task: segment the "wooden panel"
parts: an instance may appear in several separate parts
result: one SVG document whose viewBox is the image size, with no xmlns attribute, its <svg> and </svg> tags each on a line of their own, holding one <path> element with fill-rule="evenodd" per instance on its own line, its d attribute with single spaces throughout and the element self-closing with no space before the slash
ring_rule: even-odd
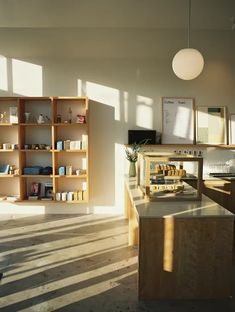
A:
<svg viewBox="0 0 235 312">
<path fill-rule="evenodd" d="M 152 219 L 142 218 L 140 222 L 139 263 L 139 298 L 144 299 L 197 298 L 225 298 L 231 296 L 232 243 L 233 239 L 233 218 L 205 218 L 183 219 L 178 218 Z"/>
<path fill-rule="evenodd" d="M 22 177 L 20 177 L 20 200 L 25 200 L 27 197 L 27 179 Z"/>
<path fill-rule="evenodd" d="M 232 198 L 231 186 L 231 182 L 227 181 L 219 180 L 217 181 L 204 181 L 203 186 L 203 193 L 210 198 L 225 208 L 230 210 L 231 212 L 230 206 L 230 204 L 231 200 L 234 204 L 234 200 Z M 235 208 L 234 210 L 232 212 L 235 212 Z"/>
<path fill-rule="evenodd" d="M 204 194 L 214 201 L 219 204 L 233 213 L 235 213 L 235 181 L 233 180 L 226 180 L 218 179 L 216 180 L 207 180 L 203 182 L 202 190 L 203 194 Z M 187 182 L 194 187 L 195 187 L 196 181 L 191 180 Z"/>
<path fill-rule="evenodd" d="M 87 146 L 86 151 L 86 166 L 87 184 L 87 200 L 89 200 L 90 195 L 90 191 L 89 183 L 90 185 L 89 178 L 89 170 L 90 166 L 89 159 L 89 151 L 90 147 L 89 138 L 90 133 L 89 132 L 89 103 L 88 98 L 85 98 L 84 103 L 85 101 L 85 106 L 86 124 L 87 124 L 86 133 Z"/>
<path fill-rule="evenodd" d="M 138 224 L 136 211 L 132 204 L 127 188 L 125 186 L 125 216 L 128 218 L 129 222 L 129 239 L 128 237 L 129 244 L 130 246 L 134 245 L 138 245 L 139 241 L 139 226 Z"/>
</svg>

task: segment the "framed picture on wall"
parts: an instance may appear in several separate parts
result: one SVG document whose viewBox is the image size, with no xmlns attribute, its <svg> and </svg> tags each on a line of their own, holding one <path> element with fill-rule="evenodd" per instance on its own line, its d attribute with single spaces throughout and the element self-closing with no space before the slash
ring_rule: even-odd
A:
<svg viewBox="0 0 235 312">
<path fill-rule="evenodd" d="M 229 144 L 234 144 L 235 146 L 235 113 L 231 113 L 233 114 L 230 114 L 229 123 Z"/>
<path fill-rule="evenodd" d="M 162 144 L 191 144 L 195 143 L 195 126 L 194 99 L 190 98 L 162 97 Z"/>
<path fill-rule="evenodd" d="M 196 143 L 201 144 L 227 144 L 227 131 L 226 126 L 227 122 L 226 117 L 226 107 L 210 106 L 211 107 L 202 106 L 198 106 L 196 113 L 197 118 L 196 119 Z"/>
</svg>

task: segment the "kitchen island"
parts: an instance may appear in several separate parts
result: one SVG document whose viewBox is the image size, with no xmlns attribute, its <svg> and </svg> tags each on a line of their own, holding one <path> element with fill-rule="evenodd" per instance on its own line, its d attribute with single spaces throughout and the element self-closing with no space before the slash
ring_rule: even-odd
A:
<svg viewBox="0 0 235 312">
<path fill-rule="evenodd" d="M 231 296 L 232 259 L 234 215 L 230 212 L 204 195 L 200 201 L 182 201 L 152 202 L 145 198 L 137 185 L 136 178 L 125 178 L 125 199 L 126 215 L 129 219 L 129 245 L 138 245 L 138 296 L 140 300 L 157 299 L 194 299 L 227 298 Z"/>
</svg>

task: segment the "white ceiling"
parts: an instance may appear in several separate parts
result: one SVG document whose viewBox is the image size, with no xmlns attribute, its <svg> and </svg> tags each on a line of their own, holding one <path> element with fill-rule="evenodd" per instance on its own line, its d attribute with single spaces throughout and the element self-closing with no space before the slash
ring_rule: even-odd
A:
<svg viewBox="0 0 235 312">
<path fill-rule="evenodd" d="M 0 0 L 0 28 L 17 27 L 28 27 L 32 28 L 51 27 L 115 28 L 141 28 L 178 29 L 187 28 L 188 8 L 188 0 Z M 191 24 L 193 29 L 227 30 L 231 30 L 232 23 L 230 18 L 235 17 L 235 0 L 192 0 L 192 13 Z"/>
</svg>

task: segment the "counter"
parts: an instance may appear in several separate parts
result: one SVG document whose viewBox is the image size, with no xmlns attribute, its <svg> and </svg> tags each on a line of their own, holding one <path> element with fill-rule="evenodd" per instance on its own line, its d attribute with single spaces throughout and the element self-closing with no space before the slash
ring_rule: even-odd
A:
<svg viewBox="0 0 235 312">
<path fill-rule="evenodd" d="M 215 177 L 207 175 L 204 175 L 203 178 L 202 189 L 202 193 L 204 194 L 214 201 L 230 211 L 230 212 L 235 213 L 235 178 L 233 177 Z M 190 184 L 195 187 L 196 186 L 194 182 L 190 180 Z"/>
<path fill-rule="evenodd" d="M 230 212 L 203 194 L 201 201 L 153 202 L 143 198 L 142 193 L 137 186 L 135 178 L 125 178 L 125 195 L 126 215 L 129 219 L 129 245 L 138 245 L 138 293 L 139 299 L 166 299 L 185 298 L 189 299 L 204 298 L 228 298 L 231 294 L 232 258 L 233 232 L 234 215 Z"/>
</svg>

